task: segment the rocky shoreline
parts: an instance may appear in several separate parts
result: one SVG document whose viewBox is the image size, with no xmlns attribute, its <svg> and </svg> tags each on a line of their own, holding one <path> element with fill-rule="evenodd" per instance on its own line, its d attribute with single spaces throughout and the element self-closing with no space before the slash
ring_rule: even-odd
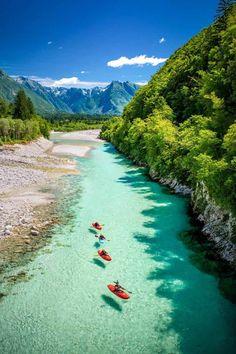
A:
<svg viewBox="0 0 236 354">
<path fill-rule="evenodd" d="M 38 236 L 41 229 L 53 222 L 50 215 L 56 199 L 54 192 L 55 184 L 59 183 L 58 178 L 64 173 L 75 173 L 74 162 L 70 160 L 53 156 L 50 152 L 53 146 L 53 143 L 43 138 L 41 138 L 36 141 L 26 144 L 5 145 L 0 147 L 0 216 L 0 251 L 3 245 L 5 239 L 10 236 L 29 236 Z M 38 210 L 45 210 L 44 217 L 40 219 Z"/>
</svg>

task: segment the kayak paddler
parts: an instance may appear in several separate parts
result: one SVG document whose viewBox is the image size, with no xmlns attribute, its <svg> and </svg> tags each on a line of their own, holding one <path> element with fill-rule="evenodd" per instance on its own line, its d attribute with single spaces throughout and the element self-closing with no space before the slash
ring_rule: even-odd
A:
<svg viewBox="0 0 236 354">
<path fill-rule="evenodd" d="M 111 240 L 107 240 L 105 236 L 101 234 L 99 235 L 95 235 L 95 238 L 96 236 L 99 240 L 100 241 L 106 241 L 104 240 L 109 241 Z"/>
<path fill-rule="evenodd" d="M 115 287 L 114 292 L 120 292 L 127 289 L 124 288 L 119 284 L 118 279 L 115 283 L 114 281 Z"/>
<path fill-rule="evenodd" d="M 102 249 L 100 253 L 100 256 L 109 256 L 108 252 L 103 249 Z"/>
</svg>

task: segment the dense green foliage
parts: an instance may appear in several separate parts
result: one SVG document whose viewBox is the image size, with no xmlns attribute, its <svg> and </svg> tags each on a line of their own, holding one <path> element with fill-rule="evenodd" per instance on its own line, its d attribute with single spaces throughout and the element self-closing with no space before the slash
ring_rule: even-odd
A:
<svg viewBox="0 0 236 354">
<path fill-rule="evenodd" d="M 4 100 L 0 97 L 0 144 L 5 143 L 12 143 L 25 141 L 29 141 L 37 138 L 43 135 L 44 137 L 49 138 L 49 129 L 50 125 L 46 120 L 34 114 L 34 107 L 32 101 L 25 95 L 24 91 L 19 91 L 16 97 L 14 104 L 9 104 Z"/>
<path fill-rule="evenodd" d="M 60 120 L 52 121 L 50 125 L 53 130 L 58 131 L 65 131 L 67 132 L 81 130 L 96 129 L 100 129 L 102 126 L 104 122 L 105 121 L 100 119 L 98 120 L 76 120 L 70 119 L 72 120 Z"/>
<path fill-rule="evenodd" d="M 86 113 L 71 113 L 59 112 L 56 114 L 51 114 L 46 116 L 46 118 L 50 123 L 51 128 L 56 131 L 67 131 L 67 132 L 79 130 L 95 129 L 99 129 L 102 127 L 103 123 L 109 119 L 113 116 L 102 114 L 95 114 L 91 115 Z"/>
<path fill-rule="evenodd" d="M 85 121 L 83 120 L 90 121 L 95 121 L 93 120 L 100 121 L 104 121 L 108 119 L 112 118 L 112 115 L 102 114 L 98 114 L 78 113 L 74 113 L 60 112 L 56 112 L 58 113 L 54 113 L 45 115 L 43 116 L 52 123 L 59 121 Z"/>
<path fill-rule="evenodd" d="M 236 78 L 236 7 L 234 4 L 224 16 L 224 22 L 221 18 L 215 23 L 190 40 L 187 44 L 175 52 L 163 67 L 154 75 L 149 84 L 139 89 L 134 98 L 126 107 L 122 118 L 115 118 L 103 124 L 101 136 L 114 144 L 118 149 L 126 154 L 135 161 L 145 163 L 155 175 L 159 177 L 177 178 L 179 182 L 186 183 L 194 188 L 200 182 L 204 182 L 211 196 L 218 204 L 227 209 L 236 212 Z"/>
</svg>

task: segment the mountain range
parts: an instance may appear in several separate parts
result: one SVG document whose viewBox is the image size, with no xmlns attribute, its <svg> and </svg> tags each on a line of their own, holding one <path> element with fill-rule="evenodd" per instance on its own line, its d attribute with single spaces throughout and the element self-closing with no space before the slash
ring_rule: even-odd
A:
<svg viewBox="0 0 236 354">
<path fill-rule="evenodd" d="M 21 76 L 14 79 L 7 75 L 4 71 L 0 70 L 0 97 L 10 102 L 14 101 L 16 94 L 22 88 L 30 98 L 35 106 L 36 112 L 42 115 L 59 111 L 73 113 L 102 114 L 111 114 L 118 115 L 122 114 L 123 109 L 132 98 L 139 87 L 138 85 L 130 82 L 125 82 L 113 81 L 107 86 L 105 88 L 97 87 L 90 89 L 55 87 L 47 87 L 43 86 L 36 81 Z"/>
</svg>

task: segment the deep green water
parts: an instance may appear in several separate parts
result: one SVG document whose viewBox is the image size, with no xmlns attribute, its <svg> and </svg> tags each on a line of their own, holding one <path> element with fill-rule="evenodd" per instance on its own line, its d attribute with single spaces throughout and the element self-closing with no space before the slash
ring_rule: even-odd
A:
<svg viewBox="0 0 236 354">
<path fill-rule="evenodd" d="M 80 175 L 71 177 L 71 197 L 65 203 L 62 213 L 71 215 L 66 224 L 55 226 L 51 241 L 32 261 L 14 271 L 25 270 L 33 277 L 27 282 L 20 282 L 12 287 L 8 296 L 4 297 L 0 303 L 0 353 L 9 354 L 20 353 L 76 354 L 141 353 L 184 353 L 188 354 L 221 353 L 230 354 L 236 352 L 235 326 L 236 322 L 236 306 L 223 296 L 219 278 L 202 271 L 208 262 L 199 256 L 190 243 L 186 248 L 186 231 L 192 229 L 187 214 L 187 199 L 167 193 L 166 189 L 148 179 L 142 169 L 133 166 L 113 149 L 109 144 L 92 144 L 96 147 L 87 158 L 78 159 Z M 105 245 L 113 258 L 112 262 L 104 264 L 96 255 L 97 249 L 96 239 L 88 226 L 95 220 L 105 223 L 104 234 L 112 240 Z M 128 302 L 124 302 L 111 294 L 105 285 L 116 279 L 124 286 L 131 290 L 133 294 Z"/>
</svg>

